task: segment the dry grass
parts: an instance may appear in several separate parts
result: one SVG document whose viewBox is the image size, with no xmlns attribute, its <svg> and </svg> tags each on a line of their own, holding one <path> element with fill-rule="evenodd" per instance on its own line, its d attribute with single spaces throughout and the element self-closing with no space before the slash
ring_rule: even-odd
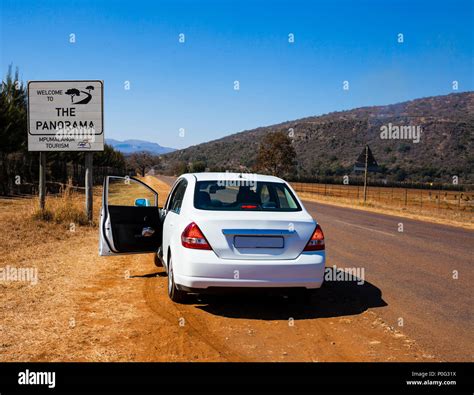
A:
<svg viewBox="0 0 474 395">
<path fill-rule="evenodd" d="M 32 214 L 37 211 L 38 199 L 0 199 L 0 242 L 2 246 L 0 257 L 0 268 L 32 268 L 38 271 L 38 284 L 22 281 L 0 281 L 0 291 L 2 295 L 2 312 L 0 322 L 0 361 L 125 361 L 134 359 L 134 342 L 124 336 L 130 336 L 126 328 L 134 325 L 141 316 L 134 305 L 142 302 L 141 291 L 132 280 L 125 280 L 124 272 L 139 273 L 153 267 L 153 256 L 147 255 L 110 257 L 105 260 L 98 256 L 98 227 L 82 226 L 76 213 L 82 214 L 84 210 L 84 195 L 69 191 L 57 197 L 48 196 L 46 202 L 47 211 L 53 217 L 43 220 Z M 96 187 L 94 197 L 94 223 L 97 223 L 101 202 L 101 187 Z M 156 188 L 166 196 L 167 186 L 154 183 Z"/>
<path fill-rule="evenodd" d="M 444 210 L 438 211 L 435 209 L 424 209 L 422 212 L 419 208 L 411 207 L 401 207 L 386 205 L 380 202 L 372 201 L 365 203 L 352 199 L 340 197 L 336 197 L 319 195 L 307 192 L 298 192 L 298 196 L 302 199 L 306 200 L 355 209 L 374 212 L 391 215 L 399 216 L 423 221 L 448 225 L 474 230 L 474 225 L 472 213 L 460 211 L 450 211 Z"/>
<path fill-rule="evenodd" d="M 399 187 L 391 187 L 369 186 L 367 190 L 367 199 L 368 201 L 389 207 L 402 208 L 408 208 L 427 211 L 434 210 L 438 212 L 464 212 L 472 215 L 474 211 L 474 191 L 465 192 L 450 190 L 443 190 L 415 189 Z M 304 183 L 295 182 L 291 184 L 296 191 L 311 193 L 319 196 L 343 198 L 353 201 L 363 201 L 363 186 L 352 185 L 330 184 Z"/>
<path fill-rule="evenodd" d="M 89 223 L 85 210 L 85 194 L 74 191 L 72 184 L 70 181 L 58 196 L 47 196 L 45 203 L 45 209 L 41 210 L 39 207 L 39 199 L 31 199 L 31 217 L 35 220 L 50 222 L 53 222 L 57 224 L 63 224 L 69 227 L 79 225 L 94 225 L 96 222 Z M 97 201 L 100 194 L 96 192 L 95 199 Z"/>
<path fill-rule="evenodd" d="M 474 192 L 447 191 L 368 186 L 367 203 L 363 203 L 363 186 L 307 183 L 292 183 L 293 188 L 297 191 L 298 195 L 308 200 L 363 210 L 395 215 L 431 222 L 451 225 L 469 229 L 474 229 Z"/>
</svg>

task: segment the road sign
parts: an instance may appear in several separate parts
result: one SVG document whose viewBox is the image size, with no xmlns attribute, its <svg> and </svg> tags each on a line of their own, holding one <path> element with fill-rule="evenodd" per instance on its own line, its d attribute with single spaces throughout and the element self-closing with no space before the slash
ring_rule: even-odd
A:
<svg viewBox="0 0 474 395">
<path fill-rule="evenodd" d="M 103 82 L 96 80 L 88 81 L 28 81 L 28 151 L 104 151 L 103 112 Z"/>
<path fill-rule="evenodd" d="M 367 199 L 368 177 L 368 172 L 370 171 L 375 172 L 379 171 L 379 167 L 377 162 L 368 145 L 367 144 L 359 156 L 354 166 L 354 171 L 358 172 L 360 171 L 364 171 L 364 204 Z"/>
<path fill-rule="evenodd" d="M 368 144 L 362 151 L 358 158 L 357 158 L 356 162 L 354 166 L 354 171 L 365 171 L 367 166 L 367 171 L 372 172 L 379 172 L 379 167 L 377 162 Z"/>
</svg>

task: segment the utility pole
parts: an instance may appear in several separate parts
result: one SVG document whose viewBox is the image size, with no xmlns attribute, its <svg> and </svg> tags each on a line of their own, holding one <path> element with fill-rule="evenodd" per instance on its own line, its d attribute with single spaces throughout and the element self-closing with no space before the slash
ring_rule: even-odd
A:
<svg viewBox="0 0 474 395">
<path fill-rule="evenodd" d="M 368 169 L 368 145 L 366 145 L 365 150 L 365 163 L 364 182 L 364 203 L 366 202 L 367 196 L 367 187 Z"/>
<path fill-rule="evenodd" d="M 45 202 L 46 188 L 45 184 L 46 180 L 46 152 L 40 152 L 39 161 L 39 202 L 40 210 L 44 212 L 45 206 Z"/>
<path fill-rule="evenodd" d="M 93 172 L 93 152 L 85 152 L 85 185 L 86 211 L 87 217 L 89 222 L 91 222 L 93 218 L 93 176 L 92 172 Z"/>
</svg>

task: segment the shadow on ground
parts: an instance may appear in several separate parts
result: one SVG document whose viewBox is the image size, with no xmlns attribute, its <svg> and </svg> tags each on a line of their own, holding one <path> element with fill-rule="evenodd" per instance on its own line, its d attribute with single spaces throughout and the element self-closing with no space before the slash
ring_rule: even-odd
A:
<svg viewBox="0 0 474 395">
<path fill-rule="evenodd" d="M 128 277 L 133 278 L 144 278 L 161 277 L 165 277 L 167 276 L 166 272 L 162 271 L 161 272 L 157 272 L 149 273 L 138 275 L 131 275 Z"/>
<path fill-rule="evenodd" d="M 382 298 L 382 293 L 380 289 L 368 282 L 359 285 L 354 281 L 330 281 L 324 283 L 322 287 L 306 299 L 290 293 L 281 292 L 272 294 L 263 291 L 258 293 L 233 295 L 205 295 L 199 296 L 199 300 L 194 300 L 196 307 L 211 314 L 232 318 L 275 320 L 285 320 L 291 317 L 296 320 L 303 319 L 336 317 L 359 314 L 371 308 L 388 306 Z"/>
<path fill-rule="evenodd" d="M 383 299 L 381 290 L 369 282 L 365 281 L 361 284 L 356 277 L 354 281 L 325 281 L 320 289 L 316 290 L 310 297 L 302 297 L 301 293 L 286 290 L 250 289 L 244 290 L 232 289 L 223 294 L 214 294 L 192 295 L 186 303 L 211 314 L 231 318 L 267 320 L 285 320 L 291 317 L 296 320 L 303 319 L 336 317 L 359 314 L 370 308 L 383 307 L 388 305 Z M 131 275 L 130 278 L 166 277 L 166 273 L 162 271 L 136 275 Z"/>
</svg>

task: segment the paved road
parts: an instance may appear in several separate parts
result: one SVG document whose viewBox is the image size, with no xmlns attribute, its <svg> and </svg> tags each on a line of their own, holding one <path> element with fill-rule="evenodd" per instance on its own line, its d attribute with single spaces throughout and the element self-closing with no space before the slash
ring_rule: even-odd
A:
<svg viewBox="0 0 474 395">
<path fill-rule="evenodd" d="M 389 323 L 414 339 L 421 345 L 435 354 L 447 360 L 472 360 L 474 343 L 472 308 L 473 297 L 472 285 L 474 281 L 473 264 L 474 232 L 458 228 L 346 208 L 304 201 L 305 206 L 322 227 L 326 235 L 327 264 L 345 267 L 365 267 L 365 279 L 381 290 L 383 299 L 388 305 L 377 309 L 377 313 Z M 455 269 L 458 273 L 458 279 L 452 278 Z M 403 232 L 398 231 L 399 223 L 403 224 Z M 403 327 L 398 327 L 399 319 Z"/>
<path fill-rule="evenodd" d="M 375 308 L 376 312 L 388 323 L 418 342 L 422 347 L 443 360 L 473 360 L 474 350 L 474 330 L 472 310 L 474 275 L 474 232 L 464 229 L 364 211 L 305 201 L 304 206 L 322 226 L 326 238 L 327 266 L 365 268 L 365 280 L 380 290 L 386 306 Z M 173 177 L 157 177 L 169 184 L 175 181 Z M 399 232 L 399 224 L 403 224 L 403 232 Z"/>
</svg>

